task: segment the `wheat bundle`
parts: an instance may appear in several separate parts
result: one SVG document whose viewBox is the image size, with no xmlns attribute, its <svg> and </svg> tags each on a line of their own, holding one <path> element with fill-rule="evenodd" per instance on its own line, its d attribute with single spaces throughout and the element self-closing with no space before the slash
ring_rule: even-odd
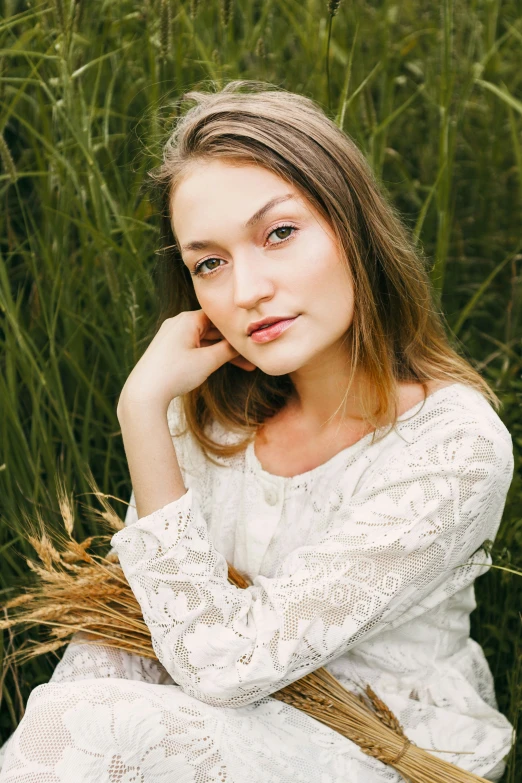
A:
<svg viewBox="0 0 522 783">
<path fill-rule="evenodd" d="M 42 519 L 38 516 L 40 535 L 26 535 L 38 555 L 38 561 L 28 559 L 27 564 L 38 577 L 37 583 L 3 605 L 6 620 L 0 621 L 0 628 L 18 631 L 36 626 L 47 626 L 50 640 L 42 642 L 31 640 L 20 647 L 4 661 L 4 666 L 58 649 L 70 642 L 76 632 L 82 631 L 81 643 L 100 642 L 143 657 L 155 659 L 149 630 L 143 619 L 140 607 L 123 573 L 115 553 L 104 556 L 88 551 L 95 541 L 106 545 L 112 536 L 93 536 L 79 543 L 73 537 L 73 505 L 59 486 L 60 509 L 66 534 L 51 542 Z M 413 783 L 468 783 L 486 780 L 444 760 L 408 741 L 397 718 L 368 685 L 364 695 L 350 692 L 324 668 L 320 668 L 274 693 L 273 697 L 305 712 L 357 744 L 363 752 L 393 767 L 405 778 Z M 125 525 L 107 501 L 108 496 L 95 490 L 104 508 L 104 512 L 96 512 L 112 529 L 119 530 Z M 249 582 L 245 576 L 229 565 L 228 581 L 240 588 L 248 588 Z"/>
</svg>

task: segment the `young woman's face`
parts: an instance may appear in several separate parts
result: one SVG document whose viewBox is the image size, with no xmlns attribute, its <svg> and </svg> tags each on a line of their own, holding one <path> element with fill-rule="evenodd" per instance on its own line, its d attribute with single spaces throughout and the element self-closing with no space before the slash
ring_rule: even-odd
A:
<svg viewBox="0 0 522 783">
<path fill-rule="evenodd" d="M 334 235 L 327 223 L 296 189 L 273 173 L 257 165 L 238 165 L 218 160 L 196 163 L 175 190 L 172 199 L 173 228 L 185 263 L 191 273 L 195 291 L 200 306 L 220 332 L 243 357 L 269 375 L 277 376 L 320 363 L 339 349 L 353 318 L 353 287 Z M 260 331 L 253 337 L 249 335 L 249 325 L 266 317 L 294 319 L 276 338 L 266 340 L 272 333 Z"/>
</svg>

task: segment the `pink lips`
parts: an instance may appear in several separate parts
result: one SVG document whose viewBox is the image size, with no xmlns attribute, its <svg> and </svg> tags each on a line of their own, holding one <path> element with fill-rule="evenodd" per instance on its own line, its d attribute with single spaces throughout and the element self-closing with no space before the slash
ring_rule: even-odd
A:
<svg viewBox="0 0 522 783">
<path fill-rule="evenodd" d="M 263 343 L 268 342 L 276 338 L 294 323 L 298 316 L 294 317 L 296 318 L 278 321 L 265 328 L 259 329 L 251 333 L 250 338 L 257 343 Z"/>
</svg>

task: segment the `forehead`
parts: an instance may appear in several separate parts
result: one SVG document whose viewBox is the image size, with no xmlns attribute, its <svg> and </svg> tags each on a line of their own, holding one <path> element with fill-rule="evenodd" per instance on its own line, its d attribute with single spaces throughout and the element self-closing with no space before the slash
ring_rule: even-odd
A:
<svg viewBox="0 0 522 783">
<path fill-rule="evenodd" d="M 229 223 L 231 219 L 239 224 L 244 224 L 253 213 L 269 199 L 291 193 L 302 202 L 302 196 L 296 188 L 273 172 L 254 164 L 241 164 L 216 160 L 198 162 L 192 165 L 172 194 L 170 203 L 173 224 L 176 235 L 192 233 L 192 229 L 201 226 L 201 221 L 218 225 L 223 219 Z"/>
</svg>

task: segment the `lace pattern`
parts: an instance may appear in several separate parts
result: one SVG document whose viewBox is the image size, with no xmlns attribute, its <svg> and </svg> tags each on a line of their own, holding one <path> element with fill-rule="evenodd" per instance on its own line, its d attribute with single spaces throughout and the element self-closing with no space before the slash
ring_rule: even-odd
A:
<svg viewBox="0 0 522 783">
<path fill-rule="evenodd" d="M 7 746 L 0 782 L 81 781 L 213 781 L 357 783 L 398 782 L 402 779 L 393 769 L 363 754 L 357 746 L 303 713 L 270 697 L 271 693 L 322 665 L 352 689 L 369 683 L 397 715 L 409 737 L 421 747 L 439 749 L 442 757 L 491 780 L 499 780 L 512 740 L 512 726 L 497 710 L 492 678 L 481 647 L 469 637 L 469 614 L 475 606 L 473 584 L 491 563 L 481 546 L 496 535 L 513 473 L 511 436 L 488 403 L 475 391 L 457 383 L 431 394 L 378 443 L 363 439 L 314 470 L 287 479 L 264 472 L 252 449 L 212 465 L 182 429 L 179 401 L 170 403 L 168 420 L 187 491 L 183 497 L 138 520 L 131 501 L 124 528 L 111 539 L 149 627 L 158 663 L 99 645 L 83 646 L 80 636 L 68 648 L 49 683 L 33 690 L 23 720 Z M 250 575 L 253 585 L 242 591 L 227 582 L 227 560 Z M 213 436 L 229 440 L 235 436 L 214 425 Z"/>
</svg>

